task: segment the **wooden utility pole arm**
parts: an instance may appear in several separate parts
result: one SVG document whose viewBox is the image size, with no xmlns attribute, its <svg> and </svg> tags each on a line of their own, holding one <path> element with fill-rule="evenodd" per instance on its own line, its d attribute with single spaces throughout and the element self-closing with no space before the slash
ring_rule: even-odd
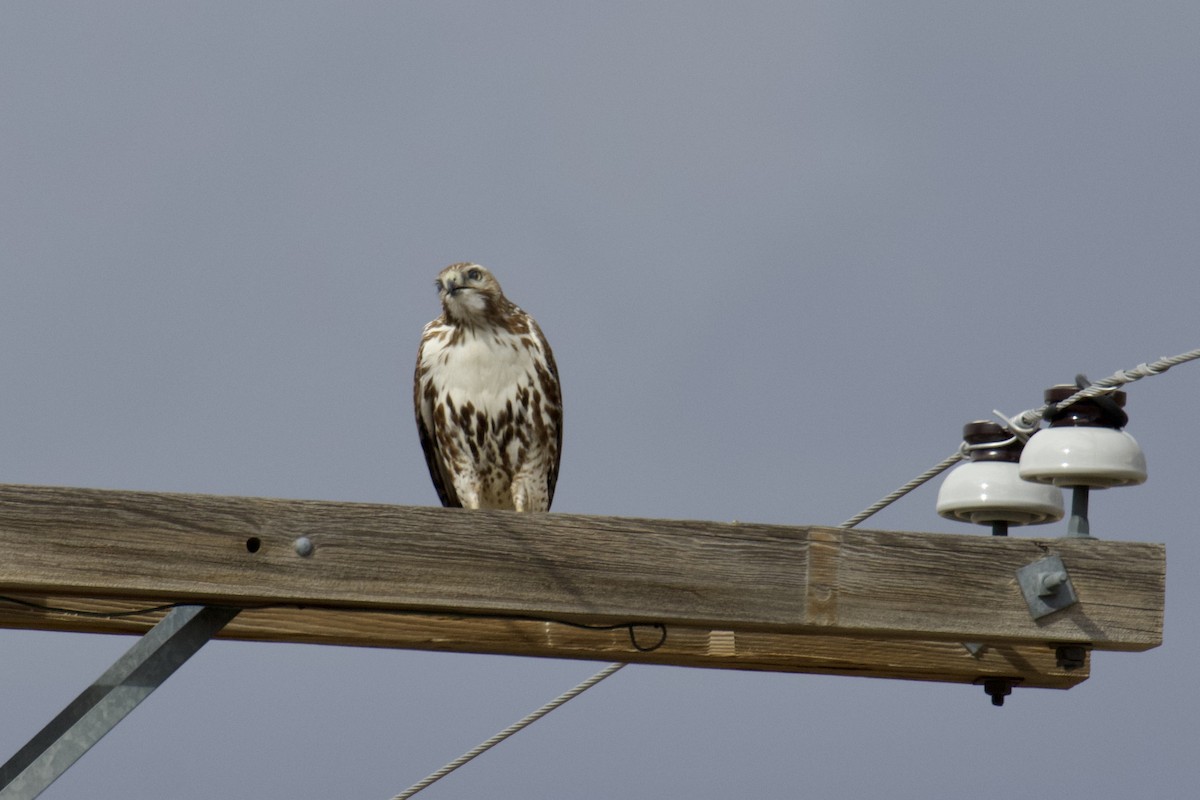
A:
<svg viewBox="0 0 1200 800">
<path fill-rule="evenodd" d="M 658 652 L 664 663 L 696 663 L 696 655 L 734 667 L 784 669 L 790 650 L 802 671 L 820 671 L 820 659 L 804 659 L 803 644 L 846 645 L 826 661 L 844 675 L 863 642 L 879 644 L 863 675 L 889 661 L 902 677 L 922 677 L 896 660 L 903 648 L 937 653 L 942 665 L 925 669 L 930 679 L 946 679 L 948 662 L 960 663 L 961 641 L 1048 654 L 1063 643 L 1098 649 L 1143 650 L 1161 643 L 1166 553 L 1161 545 L 1097 540 L 1009 538 L 554 514 L 524 514 L 421 507 L 0 485 L 0 595 L 110 605 L 182 601 L 247 609 L 223 634 L 233 635 L 257 615 L 256 628 L 242 628 L 244 638 L 304 639 L 304 619 L 333 626 L 326 641 L 410 647 L 415 627 L 425 631 L 431 648 L 472 650 L 471 636 L 479 638 L 477 651 L 555 655 L 555 638 L 565 642 L 561 655 L 613 660 L 615 643 L 628 641 L 627 631 L 586 632 L 536 620 L 557 620 L 588 625 L 663 624 L 671 644 L 691 638 L 685 653 Z M 1015 571 L 1050 554 L 1061 557 L 1079 601 L 1042 619 L 1032 618 Z M 353 632 L 374 626 L 364 613 L 394 632 L 392 640 Z M 0 625 L 10 625 L 24 612 L 0 610 Z M 448 644 L 429 631 L 445 619 Z M 51 627 L 51 614 L 41 613 L 35 626 Z M 721 641 L 739 642 L 724 656 Z M 606 637 L 612 646 L 588 645 Z"/>
</svg>

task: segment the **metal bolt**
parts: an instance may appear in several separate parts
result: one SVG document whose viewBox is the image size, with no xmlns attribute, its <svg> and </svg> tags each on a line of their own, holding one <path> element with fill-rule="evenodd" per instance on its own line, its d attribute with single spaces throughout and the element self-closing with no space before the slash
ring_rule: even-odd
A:
<svg viewBox="0 0 1200 800">
<path fill-rule="evenodd" d="M 296 538 L 293 544 L 296 553 L 302 557 L 308 557 L 314 552 L 314 545 L 312 540 L 305 536 Z"/>
<path fill-rule="evenodd" d="M 1038 596 L 1043 597 L 1050 596 L 1057 592 L 1058 588 L 1065 583 L 1068 577 L 1066 571 L 1055 571 L 1043 573 L 1039 576 L 1037 582 L 1037 592 Z"/>
<path fill-rule="evenodd" d="M 1078 602 L 1066 565 L 1058 555 L 1050 555 L 1026 565 L 1015 572 L 1022 594 L 1028 605 L 1032 618 L 1036 620 L 1069 607 Z"/>
</svg>

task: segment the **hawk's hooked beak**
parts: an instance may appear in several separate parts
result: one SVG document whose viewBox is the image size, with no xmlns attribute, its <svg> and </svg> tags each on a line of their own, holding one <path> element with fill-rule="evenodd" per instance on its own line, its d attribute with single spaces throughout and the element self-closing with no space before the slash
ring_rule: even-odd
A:
<svg viewBox="0 0 1200 800">
<path fill-rule="evenodd" d="M 460 287 L 455 279 L 447 279 L 444 284 L 447 295 L 453 297 L 463 287 Z"/>
</svg>

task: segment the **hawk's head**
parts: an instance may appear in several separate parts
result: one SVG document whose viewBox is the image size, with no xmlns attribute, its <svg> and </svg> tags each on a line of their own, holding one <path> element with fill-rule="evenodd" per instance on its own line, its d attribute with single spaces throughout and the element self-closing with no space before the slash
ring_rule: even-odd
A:
<svg viewBox="0 0 1200 800">
<path fill-rule="evenodd" d="M 509 303 L 505 297 L 498 282 L 489 270 L 477 264 L 464 262 L 451 265 L 441 271 L 435 283 L 441 301 L 447 317 L 460 322 L 482 322 L 486 319 L 503 315 Z"/>
</svg>

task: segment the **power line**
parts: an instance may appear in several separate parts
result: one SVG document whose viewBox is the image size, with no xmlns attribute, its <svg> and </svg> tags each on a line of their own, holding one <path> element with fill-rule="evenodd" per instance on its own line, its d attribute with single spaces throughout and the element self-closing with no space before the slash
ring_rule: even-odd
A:
<svg viewBox="0 0 1200 800">
<path fill-rule="evenodd" d="M 958 451 L 874 503 L 870 506 L 842 523 L 837 527 L 848 528 L 853 527 L 940 474 L 963 458 L 963 453 Z"/>
<path fill-rule="evenodd" d="M 614 663 L 589 678 L 493 736 L 449 763 L 398 795 L 392 800 L 406 800 L 425 788 L 526 727 L 624 667 L 625 663 Z"/>
</svg>

